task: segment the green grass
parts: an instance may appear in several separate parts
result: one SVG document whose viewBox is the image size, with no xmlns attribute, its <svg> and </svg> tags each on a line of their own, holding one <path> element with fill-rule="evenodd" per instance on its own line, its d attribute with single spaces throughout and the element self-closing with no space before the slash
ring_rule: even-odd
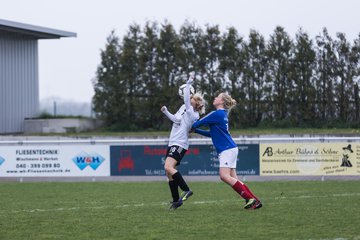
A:
<svg viewBox="0 0 360 240">
<path fill-rule="evenodd" d="M 0 183 L 0 239 L 13 240 L 22 239 L 62 239 L 128 239 L 218 239 L 222 240 L 235 239 L 360 239 L 359 217 L 360 213 L 360 181 L 327 181 L 251 182 L 247 185 L 263 200 L 264 207 L 256 211 L 242 209 L 243 202 L 230 187 L 220 182 L 190 182 L 189 184 L 195 193 L 182 207 L 173 212 L 169 212 L 166 202 L 171 201 L 167 183 L 161 182 L 129 183 L 117 182 L 61 183 Z"/>
</svg>

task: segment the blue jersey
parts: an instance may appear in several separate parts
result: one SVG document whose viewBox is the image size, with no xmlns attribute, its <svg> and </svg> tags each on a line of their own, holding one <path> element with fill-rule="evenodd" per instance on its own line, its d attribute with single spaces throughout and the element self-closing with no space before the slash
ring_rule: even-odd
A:
<svg viewBox="0 0 360 240">
<path fill-rule="evenodd" d="M 220 153 L 225 150 L 237 147 L 236 143 L 233 140 L 228 130 L 228 114 L 226 110 L 222 109 L 218 109 L 218 110 L 210 112 L 210 113 L 201 119 L 195 122 L 192 126 L 195 130 L 195 132 L 204 136 L 211 137 L 214 145 L 218 153 Z M 209 126 L 210 131 L 203 130 L 197 128 L 205 125 Z"/>
</svg>

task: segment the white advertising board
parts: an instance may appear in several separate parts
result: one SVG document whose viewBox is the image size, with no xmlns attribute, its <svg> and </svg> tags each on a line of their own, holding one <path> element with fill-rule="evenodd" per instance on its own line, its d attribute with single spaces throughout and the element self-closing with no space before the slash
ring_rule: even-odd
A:
<svg viewBox="0 0 360 240">
<path fill-rule="evenodd" d="M 54 177 L 71 176 L 110 176 L 110 153 L 108 145 L 36 145 L 32 146 L 0 146 L 0 177 L 46 177 L 50 176 Z"/>
</svg>

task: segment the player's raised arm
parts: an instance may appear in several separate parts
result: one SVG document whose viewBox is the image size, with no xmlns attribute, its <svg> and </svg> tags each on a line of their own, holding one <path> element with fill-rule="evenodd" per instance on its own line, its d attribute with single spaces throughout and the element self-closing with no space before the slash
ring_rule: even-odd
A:
<svg viewBox="0 0 360 240">
<path fill-rule="evenodd" d="M 172 122 L 177 123 L 179 124 L 181 120 L 182 119 L 175 118 L 177 117 L 168 111 L 166 106 L 163 106 L 161 109 L 161 110 Z"/>
<path fill-rule="evenodd" d="M 191 107 L 190 91 L 190 87 L 194 80 L 194 74 L 195 73 L 191 72 L 189 78 L 186 83 L 186 86 L 184 90 L 184 101 L 186 109 L 189 110 L 192 106 Z"/>
</svg>

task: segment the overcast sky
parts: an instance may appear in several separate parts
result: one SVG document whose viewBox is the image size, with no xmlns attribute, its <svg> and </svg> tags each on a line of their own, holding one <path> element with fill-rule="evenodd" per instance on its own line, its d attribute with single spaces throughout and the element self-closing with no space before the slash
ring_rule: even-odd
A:
<svg viewBox="0 0 360 240">
<path fill-rule="evenodd" d="M 292 38 L 301 26 L 313 39 L 325 26 L 333 38 L 337 32 L 345 33 L 348 40 L 353 41 L 360 33 L 359 13 L 360 5 L 360 0 L 216 0 L 128 0 L 124 1 L 118 0 L 0 0 L 0 18 L 7 20 L 78 33 L 77 38 L 63 38 L 59 40 L 39 40 L 39 65 L 40 101 L 53 96 L 78 102 L 90 102 L 94 92 L 91 80 L 95 75 L 96 69 L 100 61 L 100 49 L 104 49 L 106 38 L 113 28 L 121 39 L 126 34 L 130 24 L 137 23 L 143 27 L 146 21 L 157 21 L 162 23 L 166 18 L 177 30 L 186 20 L 192 21 L 205 30 L 205 24 L 218 25 L 223 32 L 229 27 L 235 27 L 241 36 L 247 37 L 250 29 L 254 29 L 267 38 L 278 25 L 284 27 Z"/>
</svg>

